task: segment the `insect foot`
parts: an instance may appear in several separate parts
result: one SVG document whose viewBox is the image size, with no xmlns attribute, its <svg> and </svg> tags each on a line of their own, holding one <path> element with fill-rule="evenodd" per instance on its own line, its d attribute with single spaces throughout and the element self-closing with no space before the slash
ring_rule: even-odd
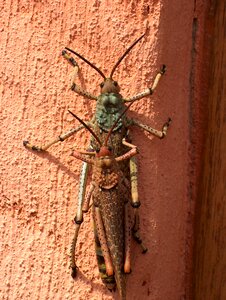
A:
<svg viewBox="0 0 226 300">
<path fill-rule="evenodd" d="M 167 119 L 169 120 L 165 123 L 164 124 L 162 128 L 162 134 L 163 134 L 161 138 L 161 139 L 165 137 L 168 129 L 172 121 L 172 119 L 170 118 Z"/>
<path fill-rule="evenodd" d="M 32 150 L 40 152 L 41 151 L 43 151 L 43 149 L 41 149 L 41 148 L 30 144 L 29 141 L 23 141 L 23 143 L 24 147 L 25 147 Z"/>
</svg>

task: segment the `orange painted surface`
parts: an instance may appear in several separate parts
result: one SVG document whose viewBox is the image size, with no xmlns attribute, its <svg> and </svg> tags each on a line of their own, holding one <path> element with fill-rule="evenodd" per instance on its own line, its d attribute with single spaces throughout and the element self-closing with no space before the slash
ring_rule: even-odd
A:
<svg viewBox="0 0 226 300">
<path fill-rule="evenodd" d="M 79 274 L 74 282 L 70 276 L 69 263 L 69 251 L 74 229 L 72 221 L 76 211 L 79 173 L 81 162 L 69 156 L 74 146 L 88 145 L 89 133 L 82 131 L 63 143 L 52 146 L 48 152 L 39 154 L 26 150 L 21 143 L 27 139 L 37 145 L 44 144 L 77 125 L 67 111 L 68 107 L 86 120 L 92 117 L 95 103 L 73 93 L 69 88 L 69 76 L 71 68 L 60 54 L 66 45 L 82 54 L 107 73 L 125 49 L 138 37 L 146 31 L 145 37 L 122 63 L 115 74 L 125 97 L 133 95 L 150 86 L 155 75 L 163 63 L 167 65 L 167 73 L 162 79 L 154 95 L 135 103 L 128 114 L 159 130 L 169 116 L 174 120 L 165 140 L 160 140 L 135 128 L 131 130 L 133 141 L 139 148 L 139 192 L 141 203 L 141 232 L 149 251 L 143 256 L 138 246 L 133 243 L 132 272 L 127 281 L 128 299 L 173 300 L 185 299 L 189 269 L 190 251 L 192 229 L 189 219 L 192 209 L 189 187 L 193 179 L 190 167 L 191 131 L 190 127 L 192 54 L 192 27 L 194 8 L 192 1 L 118 1 L 114 2 L 93 0 L 87 1 L 13 1 L 2 1 L 0 13 L 1 64 L 0 85 L 1 113 L 1 138 L 0 161 L 1 186 L 0 291 L 0 299 L 97 299 L 117 299 L 117 294 L 111 293 L 104 287 L 99 277 L 96 263 L 91 216 L 87 214 L 81 228 L 76 251 Z M 80 80 L 86 89 L 98 95 L 101 77 L 87 65 L 76 59 L 81 68 Z"/>
</svg>

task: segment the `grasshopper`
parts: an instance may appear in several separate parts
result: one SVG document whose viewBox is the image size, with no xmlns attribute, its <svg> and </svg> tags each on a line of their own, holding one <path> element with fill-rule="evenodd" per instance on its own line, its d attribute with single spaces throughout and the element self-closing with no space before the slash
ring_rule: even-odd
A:
<svg viewBox="0 0 226 300">
<path fill-rule="evenodd" d="M 157 86 L 160 79 L 165 72 L 165 66 L 158 72 L 151 87 L 125 100 L 120 93 L 120 88 L 117 82 L 113 78 L 114 72 L 124 58 L 131 50 L 144 36 L 144 34 L 134 42 L 124 53 L 119 59 L 112 69 L 109 77 L 106 77 L 103 72 L 92 63 L 78 53 L 66 47 L 62 53 L 64 58 L 74 67 L 73 74 L 75 79 L 79 70 L 77 62 L 69 55 L 68 51 L 79 57 L 98 72 L 104 80 L 100 85 L 101 91 L 100 95 L 96 96 L 85 90 L 80 86 L 75 83 L 74 79 L 70 88 L 78 94 L 83 96 L 88 99 L 96 101 L 96 108 L 94 116 L 91 121 L 86 123 L 93 130 L 103 146 L 107 139 L 109 145 L 112 149 L 112 153 L 117 157 L 123 156 L 128 150 L 129 143 L 127 146 L 125 139 L 129 140 L 128 133 L 129 126 L 137 126 L 161 139 L 165 137 L 171 121 L 170 117 L 161 130 L 157 130 L 149 126 L 143 124 L 137 120 L 126 117 L 124 113 L 125 109 L 125 103 L 132 103 L 147 96 L 152 95 Z M 127 190 L 131 190 L 131 199 L 134 210 L 133 238 L 140 244 L 144 253 L 147 249 L 143 244 L 139 234 L 139 217 L 138 210 L 140 203 L 138 196 L 137 177 L 137 166 L 135 157 L 131 156 L 130 160 L 120 160 L 117 163 L 124 175 L 123 176 L 127 181 Z M 76 229 L 71 249 L 71 257 L 72 277 L 76 277 L 76 265 L 74 257 L 75 253 L 75 247 L 80 226 L 83 221 L 83 212 L 87 211 L 90 197 L 93 194 L 94 186 L 91 186 L 86 198 L 85 199 L 88 169 L 89 163 L 84 162 L 81 170 L 77 212 L 75 218 Z M 81 125 L 58 137 L 49 143 L 41 147 L 33 145 L 26 141 L 23 142 L 24 146 L 35 151 L 44 151 L 54 144 L 65 140 L 83 128 L 83 123 Z M 105 270 L 102 270 L 101 263 L 103 259 L 102 247 L 98 247 L 100 244 L 98 233 L 96 239 L 97 254 L 100 272 L 103 282 L 111 289 L 114 285 L 114 281 L 113 277 L 109 276 Z M 99 148 L 99 144 L 92 134 L 90 149 L 94 154 Z"/>
<path fill-rule="evenodd" d="M 130 272 L 130 232 L 129 211 L 128 204 L 130 200 L 130 196 L 127 184 L 127 180 L 124 174 L 120 169 L 119 162 L 129 159 L 138 153 L 137 147 L 129 143 L 123 138 L 122 143 L 131 149 L 127 152 L 119 157 L 115 157 L 111 147 L 107 144 L 111 134 L 118 121 L 116 121 L 108 134 L 103 144 L 98 137 L 83 121 L 70 111 L 69 112 L 82 123 L 91 133 L 98 143 L 100 147 L 97 151 L 93 152 L 79 151 L 73 151 L 72 156 L 85 162 L 92 165 L 92 189 L 86 201 L 86 206 L 89 207 L 91 195 L 93 202 L 93 216 L 94 222 L 104 259 L 106 272 L 109 279 L 114 276 L 121 300 L 126 300 L 126 285 L 125 274 Z M 76 224 L 78 229 L 79 224 Z"/>
</svg>

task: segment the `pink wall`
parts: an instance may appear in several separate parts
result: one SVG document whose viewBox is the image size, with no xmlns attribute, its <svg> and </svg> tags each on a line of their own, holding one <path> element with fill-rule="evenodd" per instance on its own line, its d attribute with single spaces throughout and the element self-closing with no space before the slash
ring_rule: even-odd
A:
<svg viewBox="0 0 226 300">
<path fill-rule="evenodd" d="M 188 298 L 190 264 L 191 260 L 192 220 L 196 172 L 197 153 L 198 143 L 200 123 L 190 123 L 199 117 L 199 94 L 197 86 L 201 56 L 200 52 L 204 8 L 201 1 L 172 0 L 152 1 L 107 1 L 102 0 L 78 1 L 30 1 L 4 0 L 0 11 L 1 51 L 0 61 L 1 135 L 0 161 L 1 165 L 1 206 L 0 299 L 117 299 L 102 284 L 99 278 L 94 251 L 92 226 L 90 214 L 86 215 L 80 233 L 77 250 L 78 264 L 80 272 L 76 281 L 71 280 L 69 266 L 69 251 L 74 228 L 72 221 L 75 215 L 79 173 L 81 163 L 69 156 L 74 145 L 88 145 L 89 134 L 82 132 L 65 142 L 52 147 L 48 153 L 40 154 L 30 152 L 22 147 L 22 140 L 28 139 L 36 144 L 46 143 L 74 126 L 75 121 L 67 112 L 68 107 L 86 120 L 92 116 L 95 104 L 73 93 L 69 88 L 69 76 L 71 68 L 61 56 L 61 50 L 66 46 L 73 48 L 95 63 L 105 72 L 109 71 L 114 63 L 127 47 L 148 28 L 146 37 L 136 47 L 120 66 L 115 75 L 120 84 L 124 96 L 133 95 L 151 85 L 153 78 L 162 63 L 167 64 L 167 73 L 161 81 L 155 94 L 133 105 L 129 114 L 159 130 L 170 115 L 174 121 L 166 139 L 159 140 L 136 129 L 132 129 L 133 141 L 139 146 L 139 189 L 141 202 L 141 231 L 150 252 L 141 256 L 139 247 L 133 243 L 132 273 L 128 278 L 128 299 L 179 300 Z M 98 88 L 101 78 L 88 66 L 77 59 L 82 69 L 82 84 L 89 90 L 98 94 Z M 199 27 L 194 28 L 193 17 L 198 19 Z"/>
</svg>

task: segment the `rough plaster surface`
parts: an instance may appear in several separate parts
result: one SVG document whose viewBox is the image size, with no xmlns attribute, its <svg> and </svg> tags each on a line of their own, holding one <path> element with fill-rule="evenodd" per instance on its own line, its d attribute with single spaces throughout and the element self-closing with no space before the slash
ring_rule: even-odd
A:
<svg viewBox="0 0 226 300">
<path fill-rule="evenodd" d="M 68 107 L 86 120 L 92 117 L 95 103 L 77 95 L 69 90 L 69 75 L 72 67 L 59 55 L 64 46 L 69 46 L 94 62 L 105 72 L 109 72 L 114 63 L 128 45 L 146 31 L 146 36 L 123 62 L 115 74 L 125 96 L 132 95 L 151 85 L 154 76 L 162 63 L 167 64 L 167 73 L 161 81 L 155 94 L 133 105 L 129 114 L 158 129 L 171 116 L 173 120 L 167 139 L 159 140 L 137 129 L 132 129 L 133 142 L 139 146 L 139 188 L 141 203 L 141 231 L 150 252 L 141 256 L 139 247 L 133 243 L 132 273 L 128 278 L 128 299 L 173 300 L 185 299 L 187 280 L 191 226 L 188 220 L 191 209 L 189 186 L 191 179 L 189 164 L 190 131 L 192 47 L 192 24 L 195 10 L 193 1 L 180 0 L 160 1 L 97 1 L 30 1 L 6 0 L 1 3 L 0 18 L 1 60 L 0 88 L 1 110 L 1 146 L 0 151 L 1 183 L 0 292 L 0 299 L 110 299 L 117 299 L 117 294 L 108 292 L 99 278 L 94 250 L 91 216 L 87 214 L 81 228 L 76 254 L 80 274 L 75 281 L 71 280 L 69 266 L 69 250 L 74 228 L 72 220 L 75 215 L 80 162 L 70 157 L 71 149 L 76 145 L 88 145 L 89 135 L 83 131 L 63 143 L 53 146 L 47 153 L 37 154 L 23 148 L 22 141 L 28 139 L 38 145 L 46 143 L 77 124 L 67 112 Z M 82 71 L 80 80 L 87 90 L 97 93 L 101 79 L 98 74 L 78 59 Z"/>
</svg>

